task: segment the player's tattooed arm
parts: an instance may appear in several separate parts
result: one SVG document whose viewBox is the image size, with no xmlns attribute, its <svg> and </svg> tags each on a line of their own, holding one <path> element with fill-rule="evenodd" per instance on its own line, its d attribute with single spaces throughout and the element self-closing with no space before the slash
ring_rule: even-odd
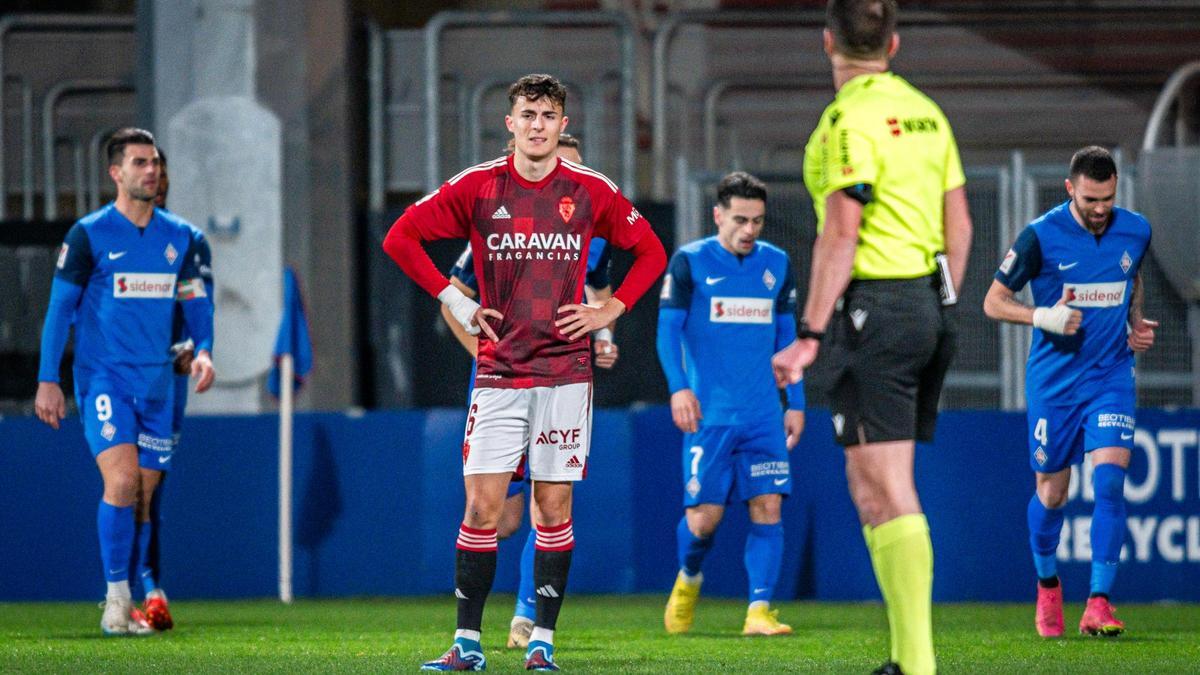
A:
<svg viewBox="0 0 1200 675">
<path fill-rule="evenodd" d="M 1078 330 L 1082 320 L 1082 314 L 1079 310 L 1071 308 L 1068 303 L 1075 298 L 1071 288 L 1065 288 L 1062 296 L 1053 307 L 1030 307 L 1017 300 L 1013 291 L 995 279 L 984 300 L 984 312 L 991 319 L 1012 323 L 1030 325 L 1048 332 L 1063 335 L 1074 335 Z"/>
<path fill-rule="evenodd" d="M 1128 345 L 1133 352 L 1144 352 L 1152 347 L 1155 339 L 1155 329 L 1160 325 L 1158 321 L 1146 319 L 1143 313 L 1144 301 L 1144 286 L 1139 272 L 1134 281 L 1129 313 L 1129 326 Z"/>
</svg>

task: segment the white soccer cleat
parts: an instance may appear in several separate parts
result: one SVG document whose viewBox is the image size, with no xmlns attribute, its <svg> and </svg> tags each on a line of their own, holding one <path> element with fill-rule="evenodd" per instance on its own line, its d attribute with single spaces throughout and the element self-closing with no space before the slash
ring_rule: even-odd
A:
<svg viewBox="0 0 1200 675">
<path fill-rule="evenodd" d="M 104 635 L 109 636 L 128 636 L 130 631 L 130 617 L 131 603 L 128 599 L 109 597 L 101 604 L 103 611 L 100 626 Z"/>
<path fill-rule="evenodd" d="M 100 624 L 104 636 L 147 636 L 156 633 L 140 611 L 135 611 L 129 598 L 108 597 L 101 605 L 104 610 Z"/>
</svg>

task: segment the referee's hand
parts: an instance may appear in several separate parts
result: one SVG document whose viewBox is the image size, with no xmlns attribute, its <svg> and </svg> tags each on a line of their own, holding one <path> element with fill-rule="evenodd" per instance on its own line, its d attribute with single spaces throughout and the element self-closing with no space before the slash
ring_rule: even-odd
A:
<svg viewBox="0 0 1200 675">
<path fill-rule="evenodd" d="M 814 339 L 797 339 L 787 347 L 774 355 L 772 359 L 772 366 L 777 386 L 781 388 L 798 382 L 802 379 L 804 370 L 815 360 L 820 343 Z"/>
</svg>

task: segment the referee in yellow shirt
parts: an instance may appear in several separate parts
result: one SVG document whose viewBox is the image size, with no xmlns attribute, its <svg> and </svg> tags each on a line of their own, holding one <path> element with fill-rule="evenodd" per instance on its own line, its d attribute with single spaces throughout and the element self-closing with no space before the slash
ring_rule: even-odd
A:
<svg viewBox="0 0 1200 675">
<path fill-rule="evenodd" d="M 819 235 L 814 246 L 809 292 L 796 342 L 775 356 L 773 363 L 780 384 L 797 381 L 823 345 L 833 370 L 831 397 L 837 442 L 845 447 L 847 480 L 886 607 L 891 634 L 891 659 L 875 673 L 929 674 L 936 672 L 931 622 L 932 547 L 913 479 L 914 440 L 932 440 L 942 383 L 954 351 L 954 330 L 949 309 L 966 268 L 972 229 L 964 187 L 964 177 L 953 133 L 939 106 L 888 68 L 899 47 L 896 0 L 829 0 L 824 40 L 837 93 L 806 146 L 804 174 L 818 217 Z"/>
</svg>

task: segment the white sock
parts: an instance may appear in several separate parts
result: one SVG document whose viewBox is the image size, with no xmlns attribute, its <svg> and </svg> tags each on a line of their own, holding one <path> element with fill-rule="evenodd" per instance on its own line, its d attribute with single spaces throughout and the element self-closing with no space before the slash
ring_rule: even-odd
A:
<svg viewBox="0 0 1200 675">
<path fill-rule="evenodd" d="M 757 607 L 769 608 L 771 602 L 767 601 L 760 600 L 749 603 L 749 609 L 753 610 Z"/>
<path fill-rule="evenodd" d="M 131 592 L 128 580 L 123 580 L 118 582 L 107 582 L 107 598 L 114 599 L 122 599 L 127 601 L 131 601 Z"/>
<path fill-rule="evenodd" d="M 455 639 L 463 638 L 477 642 L 481 642 L 481 632 L 472 630 L 459 629 L 455 631 Z"/>
<path fill-rule="evenodd" d="M 539 641 L 553 645 L 554 630 L 541 627 L 535 626 L 530 636 L 530 642 Z"/>
</svg>

